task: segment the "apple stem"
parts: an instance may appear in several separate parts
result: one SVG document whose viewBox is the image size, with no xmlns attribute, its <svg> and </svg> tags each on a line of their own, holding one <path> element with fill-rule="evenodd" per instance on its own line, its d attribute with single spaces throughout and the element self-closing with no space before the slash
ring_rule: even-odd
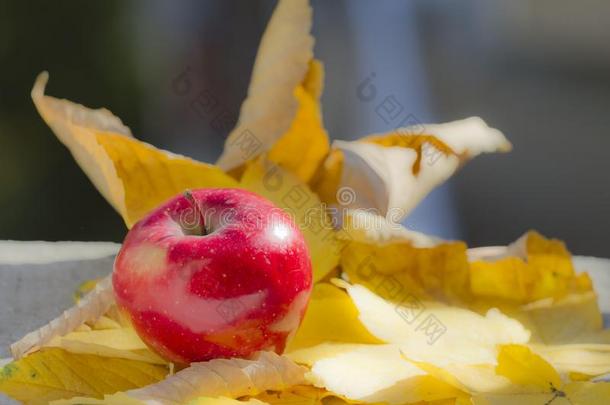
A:
<svg viewBox="0 0 610 405">
<path fill-rule="evenodd" d="M 199 205 L 193 196 L 191 191 L 190 189 L 186 189 L 183 194 L 184 196 L 190 203 L 198 215 L 201 226 L 201 232 L 202 236 L 204 236 L 208 234 L 208 232 L 206 226 L 207 225 L 204 220 L 204 216 Z"/>
</svg>

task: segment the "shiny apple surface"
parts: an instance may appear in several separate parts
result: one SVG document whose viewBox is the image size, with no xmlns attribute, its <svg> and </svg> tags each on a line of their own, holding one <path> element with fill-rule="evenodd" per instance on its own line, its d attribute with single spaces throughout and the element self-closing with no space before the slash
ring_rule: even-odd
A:
<svg viewBox="0 0 610 405">
<path fill-rule="evenodd" d="M 202 189 L 187 192 L 172 199 L 145 217 L 130 230 L 115 261 L 113 277 L 113 285 L 117 303 L 129 316 L 138 334 L 150 348 L 167 359 L 181 364 L 221 357 L 246 357 L 258 350 L 283 351 L 287 338 L 296 331 L 303 317 L 312 287 L 311 261 L 303 235 L 288 214 L 258 195 L 240 189 Z"/>
</svg>

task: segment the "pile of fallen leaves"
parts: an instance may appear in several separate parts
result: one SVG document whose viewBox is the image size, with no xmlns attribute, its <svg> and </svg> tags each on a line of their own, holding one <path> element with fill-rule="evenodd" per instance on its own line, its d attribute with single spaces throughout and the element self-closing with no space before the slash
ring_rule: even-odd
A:
<svg viewBox="0 0 610 405">
<path fill-rule="evenodd" d="M 241 187 L 261 194 L 288 211 L 302 228 L 312 255 L 315 284 L 306 317 L 283 355 L 263 351 L 250 359 L 220 359 L 194 364 L 180 370 L 148 349 L 116 307 L 109 278 L 85 285 L 74 308 L 10 346 L 15 360 L 0 370 L 0 391 L 28 404 L 313 404 L 358 403 L 419 404 L 610 404 L 610 384 L 599 377 L 610 372 L 610 331 L 604 330 L 595 292 L 587 273 L 576 273 L 570 253 L 562 243 L 531 231 L 507 247 L 490 250 L 470 249 L 462 242 L 444 241 L 406 229 L 399 223 L 431 190 L 451 176 L 466 161 L 482 153 L 509 151 L 511 146 L 502 134 L 477 118 L 436 125 L 410 127 L 357 140 L 330 143 L 323 126 L 319 100 L 322 92 L 323 65 L 312 57 L 311 10 L 306 0 L 281 0 L 261 41 L 247 97 L 241 108 L 239 124 L 228 136 L 224 152 L 215 166 L 157 149 L 134 138 L 127 127 L 106 109 L 93 110 L 43 94 L 48 75 L 40 74 L 31 93 L 38 111 L 108 202 L 118 211 L 129 227 L 166 199 L 192 187 Z"/>
</svg>

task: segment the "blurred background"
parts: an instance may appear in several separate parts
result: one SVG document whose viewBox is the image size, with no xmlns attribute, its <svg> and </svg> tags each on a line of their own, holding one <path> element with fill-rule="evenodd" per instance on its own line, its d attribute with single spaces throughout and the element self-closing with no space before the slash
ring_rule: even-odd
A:
<svg viewBox="0 0 610 405">
<path fill-rule="evenodd" d="M 477 115 L 504 132 L 515 146 L 511 154 L 482 156 L 464 167 L 450 182 L 432 193 L 407 220 L 407 226 L 444 237 L 461 238 L 474 246 L 510 243 L 530 227 L 567 241 L 572 252 L 610 257 L 610 45 L 610 3 L 600 0 L 533 0 L 517 2 L 414 0 L 410 1 L 314 0 L 316 55 L 326 66 L 326 87 L 323 102 L 325 124 L 332 139 L 352 139 L 374 132 L 388 131 L 401 125 L 404 117 L 416 122 L 443 122 Z M 169 2 L 154 0 L 88 2 L 70 1 L 39 2 L 0 0 L 0 239 L 37 240 L 122 240 L 126 230 L 120 218 L 96 191 L 68 153 L 36 113 L 29 94 L 36 75 L 43 70 L 51 72 L 48 93 L 95 107 L 106 106 L 122 119 L 140 140 L 205 161 L 214 162 L 237 115 L 246 91 L 258 43 L 275 2 L 246 0 Z M 222 107 L 220 117 L 202 114 L 190 104 L 203 90 L 211 93 Z M 389 97 L 398 102 L 404 114 L 393 122 L 377 114 L 377 106 Z M 188 75 L 194 85 L 186 95 L 174 91 L 172 83 L 182 75 Z M 361 97 L 364 82 L 374 85 L 376 97 Z"/>
</svg>

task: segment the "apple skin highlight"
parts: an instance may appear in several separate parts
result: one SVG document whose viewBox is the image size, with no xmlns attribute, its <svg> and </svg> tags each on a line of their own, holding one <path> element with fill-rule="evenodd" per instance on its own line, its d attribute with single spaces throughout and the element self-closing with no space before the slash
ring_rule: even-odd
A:
<svg viewBox="0 0 610 405">
<path fill-rule="evenodd" d="M 231 357 L 247 357 L 259 350 L 283 351 L 287 340 L 297 329 L 305 313 L 312 287 L 311 261 L 306 243 L 301 232 L 290 216 L 267 200 L 253 193 L 238 189 L 200 189 L 177 196 L 150 213 L 130 230 L 115 261 L 113 276 L 114 292 L 118 306 L 128 314 L 137 333 L 150 348 L 169 361 L 184 363 Z"/>
</svg>

